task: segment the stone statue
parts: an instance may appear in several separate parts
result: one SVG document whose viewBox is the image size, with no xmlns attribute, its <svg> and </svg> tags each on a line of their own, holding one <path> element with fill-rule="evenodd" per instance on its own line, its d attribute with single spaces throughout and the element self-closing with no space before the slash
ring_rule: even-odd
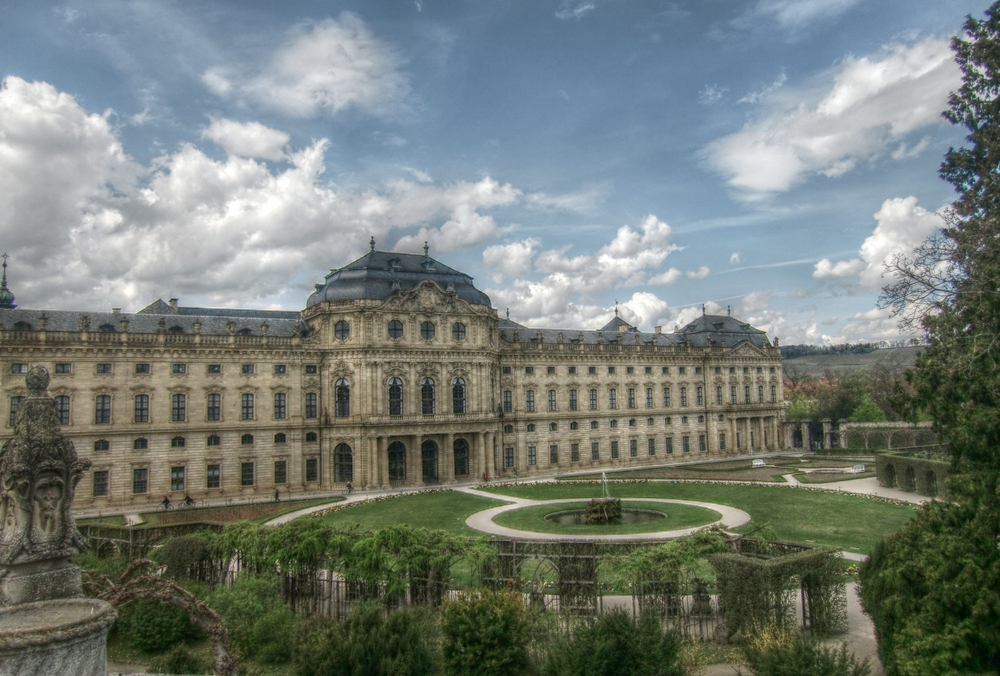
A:
<svg viewBox="0 0 1000 676">
<path fill-rule="evenodd" d="M 15 418 L 14 436 L 0 450 L 0 673 L 4 676 L 36 676 L 49 675 L 106 676 L 106 636 L 117 615 L 112 606 L 103 600 L 83 597 L 80 569 L 69 559 L 87 546 L 73 521 L 71 510 L 75 487 L 91 463 L 79 460 L 73 444 L 62 435 L 54 401 L 46 394 L 50 376 L 43 367 L 33 366 L 25 376 L 29 396 L 22 401 Z"/>
<path fill-rule="evenodd" d="M 16 416 L 13 438 L 0 449 L 0 567 L 50 560 L 66 559 L 85 548 L 86 544 L 73 522 L 70 511 L 75 488 L 82 475 L 90 466 L 90 462 L 78 460 L 73 443 L 62 436 L 56 404 L 47 394 L 49 375 L 43 367 L 35 366 L 28 373 L 25 380 L 30 395 L 21 403 Z"/>
</svg>

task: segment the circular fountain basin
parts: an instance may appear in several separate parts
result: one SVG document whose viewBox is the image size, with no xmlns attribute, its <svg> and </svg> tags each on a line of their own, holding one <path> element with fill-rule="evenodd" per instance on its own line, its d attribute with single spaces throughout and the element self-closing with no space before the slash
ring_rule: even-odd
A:
<svg viewBox="0 0 1000 676">
<path fill-rule="evenodd" d="M 643 524 L 666 519 L 666 513 L 651 509 L 623 508 L 619 519 L 609 525 Z M 587 525 L 586 509 L 573 509 L 554 512 L 546 515 L 544 519 L 563 525 Z"/>
</svg>

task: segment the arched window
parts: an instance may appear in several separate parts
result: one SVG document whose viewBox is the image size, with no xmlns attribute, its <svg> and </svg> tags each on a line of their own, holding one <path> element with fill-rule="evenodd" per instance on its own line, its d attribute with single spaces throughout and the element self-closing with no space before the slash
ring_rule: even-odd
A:
<svg viewBox="0 0 1000 676">
<path fill-rule="evenodd" d="M 435 327 L 434 322 L 426 321 L 421 323 L 421 337 L 426 340 L 432 340 L 435 335 Z"/>
<path fill-rule="evenodd" d="M 136 438 L 133 443 L 134 450 L 142 450 L 148 448 L 148 439 L 144 438 Z"/>
<path fill-rule="evenodd" d="M 573 430 L 577 430 L 579 426 L 578 422 L 574 421 L 570 423 L 570 429 Z"/>
<path fill-rule="evenodd" d="M 94 442 L 94 451 L 105 451 L 109 450 L 110 446 L 109 441 L 102 439 L 103 440 L 98 440 Z"/>
<path fill-rule="evenodd" d="M 207 437 L 206 446 L 219 446 L 221 441 L 220 437 L 217 435 L 211 435 Z"/>
<path fill-rule="evenodd" d="M 351 448 L 348 444 L 341 443 L 336 446 L 334 450 L 334 481 L 342 483 L 353 482 L 353 453 Z"/>
<path fill-rule="evenodd" d="M 350 383 L 345 379 L 336 380 L 335 387 L 335 417 L 342 418 L 350 417 Z"/>
<path fill-rule="evenodd" d="M 185 437 L 181 436 L 176 436 L 171 439 L 171 448 L 181 448 L 186 446 L 186 441 Z"/>
<path fill-rule="evenodd" d="M 434 381 L 429 378 L 424 378 L 421 382 L 421 414 L 428 415 L 434 414 L 435 410 L 435 388 Z"/>
<path fill-rule="evenodd" d="M 388 447 L 388 469 L 390 481 L 405 481 L 406 477 L 406 449 L 404 443 L 397 441 L 393 441 Z"/>
<path fill-rule="evenodd" d="M 306 442 L 316 442 L 318 439 L 318 433 L 314 431 L 306 432 L 305 439 Z"/>
<path fill-rule="evenodd" d="M 282 444 L 286 443 L 287 438 L 285 433 L 280 432 L 274 435 L 274 444 Z"/>
<path fill-rule="evenodd" d="M 453 444 L 454 460 L 454 474 L 457 476 L 469 475 L 469 443 L 464 439 L 456 439 Z"/>
<path fill-rule="evenodd" d="M 461 378 L 454 378 L 452 385 L 453 412 L 456 414 L 464 414 L 466 411 L 466 389 L 464 380 Z"/>
<path fill-rule="evenodd" d="M 254 436 L 251 434 L 244 434 L 241 438 L 241 445 L 250 445 L 254 443 Z"/>
<path fill-rule="evenodd" d="M 392 339 L 400 339 L 403 335 L 403 324 L 398 320 L 391 320 L 388 324 L 388 336 Z"/>
<path fill-rule="evenodd" d="M 388 393 L 389 415 L 403 415 L 403 382 L 398 378 L 391 378 L 388 383 Z"/>
<path fill-rule="evenodd" d="M 334 328 L 335 336 L 338 340 L 346 340 L 350 335 L 350 325 L 346 320 L 341 320 L 336 323 Z"/>
<path fill-rule="evenodd" d="M 184 334 L 184 328 L 179 325 L 172 325 L 168 330 L 169 333 L 174 334 Z"/>
<path fill-rule="evenodd" d="M 512 434 L 514 431 L 513 425 L 505 425 L 502 431 L 506 434 Z"/>
</svg>

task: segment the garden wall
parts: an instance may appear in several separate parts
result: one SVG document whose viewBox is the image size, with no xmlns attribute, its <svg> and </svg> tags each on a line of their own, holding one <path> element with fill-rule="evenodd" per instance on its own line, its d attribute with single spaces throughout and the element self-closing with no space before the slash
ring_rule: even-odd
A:
<svg viewBox="0 0 1000 676">
<path fill-rule="evenodd" d="M 894 488 L 927 496 L 948 499 L 947 480 L 950 476 L 951 466 L 950 461 L 944 455 L 924 452 L 916 453 L 877 453 L 876 458 L 876 475 L 880 486 Z"/>
</svg>

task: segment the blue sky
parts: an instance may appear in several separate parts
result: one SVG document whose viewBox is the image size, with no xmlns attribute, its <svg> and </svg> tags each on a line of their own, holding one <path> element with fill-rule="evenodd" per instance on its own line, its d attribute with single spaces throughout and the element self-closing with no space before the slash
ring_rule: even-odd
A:
<svg viewBox="0 0 1000 676">
<path fill-rule="evenodd" d="M 942 154 L 964 136 L 939 116 L 960 78 L 947 44 L 968 14 L 980 14 L 987 3 L 956 0 L 707 0 L 683 2 L 600 0 L 288 2 L 88 2 L 6 2 L 0 17 L 0 246 L 11 255 L 10 282 L 21 308 L 138 309 L 156 298 L 180 297 L 181 303 L 298 309 L 324 273 L 366 252 L 372 235 L 380 248 L 417 252 L 427 240 L 433 256 L 470 274 L 510 318 L 532 326 L 596 328 L 609 319 L 618 300 L 623 317 L 645 329 L 682 324 L 707 307 L 747 319 L 788 345 L 897 337 L 896 322 L 875 308 L 884 259 L 909 250 L 937 228 L 954 191 L 936 176 Z"/>
</svg>

